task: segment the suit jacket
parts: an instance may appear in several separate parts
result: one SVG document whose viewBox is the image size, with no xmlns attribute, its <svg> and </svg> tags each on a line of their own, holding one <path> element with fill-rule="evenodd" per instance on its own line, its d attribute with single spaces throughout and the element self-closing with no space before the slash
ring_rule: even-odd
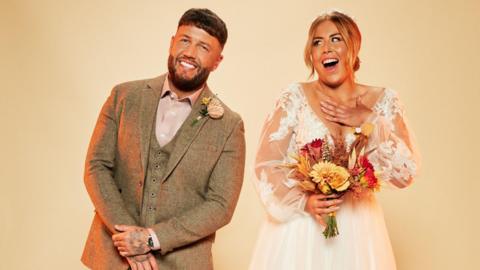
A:
<svg viewBox="0 0 480 270">
<path fill-rule="evenodd" d="M 240 116 L 223 104 L 226 113 L 219 119 L 203 118 L 194 125 L 191 124 L 202 108 L 201 98 L 214 96 L 207 86 L 192 107 L 192 111 L 178 132 L 178 137 L 173 151 L 170 156 L 159 191 L 159 206 L 154 212 L 156 223 L 152 227 L 158 236 L 162 250 L 154 253 L 161 269 L 212 269 L 211 247 L 214 239 L 215 231 L 230 221 L 237 202 L 243 180 L 245 153 L 244 127 Z M 118 253 L 111 239 L 115 224 L 145 226 L 139 223 L 142 207 L 143 189 L 149 158 L 150 142 L 160 96 L 166 75 L 157 78 L 123 83 L 114 88 L 102 109 L 90 142 L 85 165 L 84 182 L 95 208 L 95 214 L 81 261 L 91 269 L 128 269 L 128 264 Z"/>
</svg>

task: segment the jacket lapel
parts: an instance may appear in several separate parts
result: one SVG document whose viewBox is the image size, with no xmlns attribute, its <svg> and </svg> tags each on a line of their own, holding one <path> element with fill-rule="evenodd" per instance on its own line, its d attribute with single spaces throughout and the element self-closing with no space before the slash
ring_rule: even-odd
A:
<svg viewBox="0 0 480 270">
<path fill-rule="evenodd" d="M 196 101 L 192 108 L 192 110 L 187 118 L 184 122 L 179 130 L 178 130 L 176 135 L 177 137 L 174 148 L 170 156 L 164 176 L 163 181 L 165 181 L 172 172 L 186 152 L 194 140 L 205 123 L 209 120 L 208 115 L 200 119 L 194 124 L 192 124 L 196 118 L 200 116 L 200 112 L 203 108 L 202 99 L 205 97 L 212 97 L 213 95 L 207 85 Z"/>
<path fill-rule="evenodd" d="M 139 120 L 140 130 L 140 139 L 141 155 L 141 159 L 143 170 L 143 178 L 145 177 L 149 155 L 151 135 L 152 135 L 152 130 L 155 124 L 155 119 L 160 97 L 163 87 L 164 82 L 166 78 L 166 73 L 147 82 L 149 87 L 142 90 L 143 91 L 141 99 Z"/>
</svg>

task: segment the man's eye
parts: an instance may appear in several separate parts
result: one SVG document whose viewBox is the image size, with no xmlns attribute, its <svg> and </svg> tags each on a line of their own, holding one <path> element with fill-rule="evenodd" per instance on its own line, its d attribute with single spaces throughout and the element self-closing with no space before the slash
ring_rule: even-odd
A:
<svg viewBox="0 0 480 270">
<path fill-rule="evenodd" d="M 206 46 L 201 46 L 201 48 L 203 51 L 208 52 L 209 50 L 210 49 Z"/>
</svg>

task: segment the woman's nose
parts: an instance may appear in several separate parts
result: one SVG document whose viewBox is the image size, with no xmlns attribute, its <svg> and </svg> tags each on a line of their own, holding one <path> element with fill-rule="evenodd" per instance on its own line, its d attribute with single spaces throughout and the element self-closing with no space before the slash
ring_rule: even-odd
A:
<svg viewBox="0 0 480 270">
<path fill-rule="evenodd" d="M 326 41 L 328 42 L 324 42 L 322 45 L 322 51 L 323 53 L 327 53 L 332 51 L 332 47 L 330 42 Z"/>
</svg>

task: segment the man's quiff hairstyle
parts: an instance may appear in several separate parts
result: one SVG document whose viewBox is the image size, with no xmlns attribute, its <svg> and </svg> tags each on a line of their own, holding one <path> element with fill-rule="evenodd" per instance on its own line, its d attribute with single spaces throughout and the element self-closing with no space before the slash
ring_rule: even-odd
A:
<svg viewBox="0 0 480 270">
<path fill-rule="evenodd" d="M 179 20 L 178 27 L 185 25 L 191 25 L 196 27 L 202 29 L 212 36 L 216 38 L 219 42 L 222 48 L 223 48 L 227 40 L 228 32 L 225 24 L 223 20 L 219 17 L 215 13 L 208 9 L 203 9 L 193 8 L 186 11 Z"/>
</svg>

